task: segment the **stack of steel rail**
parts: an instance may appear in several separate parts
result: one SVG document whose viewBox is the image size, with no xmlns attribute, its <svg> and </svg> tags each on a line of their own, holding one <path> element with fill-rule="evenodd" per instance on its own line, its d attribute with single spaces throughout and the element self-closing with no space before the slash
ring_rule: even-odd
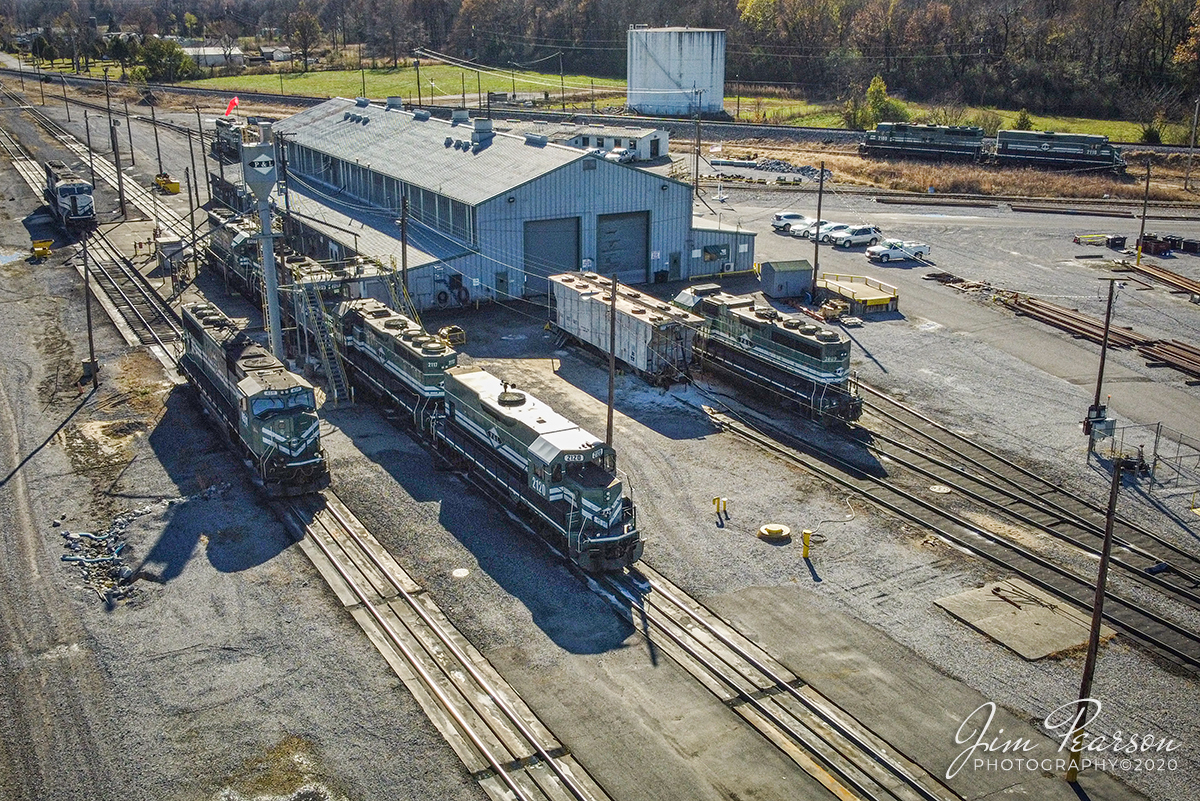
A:
<svg viewBox="0 0 1200 801">
<path fill-rule="evenodd" d="M 1166 269 L 1156 264 L 1146 263 L 1138 264 L 1127 262 L 1122 262 L 1113 268 L 1118 271 L 1131 271 L 1154 279 L 1180 292 L 1184 292 L 1194 295 L 1200 295 L 1200 282 Z"/>
<path fill-rule="evenodd" d="M 1175 340 L 1159 340 L 1140 345 L 1138 349 L 1142 356 L 1150 362 L 1152 366 L 1168 366 L 1185 373 L 1200 378 L 1200 348 Z"/>
<path fill-rule="evenodd" d="M 1037 319 L 1066 331 L 1076 336 L 1099 343 L 1103 341 L 1104 322 L 1074 310 L 1016 292 L 999 294 L 1000 301 L 1018 313 Z M 1108 346 L 1122 348 L 1140 347 L 1152 344 L 1153 340 L 1130 329 L 1113 326 L 1110 330 Z"/>
</svg>

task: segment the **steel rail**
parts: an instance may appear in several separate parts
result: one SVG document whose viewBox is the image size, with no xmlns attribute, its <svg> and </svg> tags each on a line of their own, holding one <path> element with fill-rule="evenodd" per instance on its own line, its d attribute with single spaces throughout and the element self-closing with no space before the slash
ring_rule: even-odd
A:
<svg viewBox="0 0 1200 801">
<path fill-rule="evenodd" d="M 516 711 L 490 683 L 475 666 L 467 654 L 443 631 L 405 588 L 392 583 L 396 591 L 411 607 L 486 693 L 491 700 L 500 708 L 530 744 L 541 759 L 547 763 L 555 774 L 568 788 L 576 799 L 584 801 L 590 797 L 561 767 L 540 742 L 535 734 Z M 334 516 L 371 562 L 384 573 L 384 567 L 376 555 L 369 549 L 336 508 L 327 504 L 325 509 Z M 328 494 L 336 499 L 336 495 L 327 490 Z"/>
<path fill-rule="evenodd" d="M 955 456 L 998 478 L 1007 481 L 1013 486 L 1021 487 L 992 467 L 967 453 L 967 449 L 976 451 L 994 462 L 1002 463 L 1013 472 L 1074 503 L 1103 519 L 1107 513 L 1106 509 L 1079 494 L 1064 488 L 1042 476 L 1006 458 L 997 452 L 956 432 L 914 408 L 861 381 L 859 390 L 920 421 L 924 426 L 952 439 L 956 443 L 952 446 L 937 439 L 925 430 L 894 415 L 873 404 L 869 407 L 886 416 L 899 426 L 941 447 L 951 449 Z M 1200 564 L 1200 556 L 1190 552 L 1135 523 L 1118 515 L 1115 519 L 1120 526 L 1191 562 Z M 1136 545 L 1123 537 L 1115 541 L 1132 549 Z M 1022 487 L 1028 493 L 1037 494 L 1027 487 Z"/>
<path fill-rule="evenodd" d="M 1086 609 L 1090 607 L 1094 581 L 1086 579 L 1011 541 L 987 531 L 976 524 L 869 474 L 838 456 L 808 444 L 802 446 L 818 453 L 821 457 L 841 466 L 840 470 L 822 467 L 801 458 L 793 451 L 747 425 L 726 419 L 719 424 L 727 430 L 785 459 L 843 487 L 856 492 L 876 504 L 934 532 L 945 540 L 1018 574 L 1052 594 Z M 1200 674 L 1200 636 L 1140 605 L 1110 591 L 1103 617 L 1116 628 L 1164 655 L 1191 672 Z M 903 507 L 898 501 L 882 497 L 882 490 L 890 493 L 900 500 L 932 514 L 993 547 L 985 547 Z M 1176 645 L 1128 620 L 1126 616 L 1142 618 L 1142 625 L 1150 624 L 1176 636 Z M 785 432 L 773 431 L 772 436 L 791 440 Z M 873 493 L 857 481 L 874 485 L 879 491 Z M 1080 592 L 1079 598 L 1069 592 L 1072 587 Z M 1015 563 L 1018 559 L 1030 566 L 1022 567 Z M 856 481 L 849 479 L 851 475 L 861 477 Z M 1058 584 L 1046 576 L 1058 579 Z"/>
<path fill-rule="evenodd" d="M 513 794 L 522 801 L 533 801 L 496 759 L 461 713 L 394 628 L 374 606 L 368 593 L 363 590 L 332 551 L 304 520 L 301 509 L 294 503 L 283 505 L 284 511 L 305 531 L 309 533 L 311 541 L 315 543 L 330 562 L 339 576 L 358 598 L 362 607 L 387 635 L 391 644 L 398 649 L 429 690 L 435 695 L 445 710 L 454 720 L 462 732 Z"/>
</svg>

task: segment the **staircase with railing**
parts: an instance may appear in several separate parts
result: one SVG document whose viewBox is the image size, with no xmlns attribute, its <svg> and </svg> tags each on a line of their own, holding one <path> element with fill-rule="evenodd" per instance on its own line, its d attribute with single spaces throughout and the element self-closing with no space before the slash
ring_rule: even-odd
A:
<svg viewBox="0 0 1200 801">
<path fill-rule="evenodd" d="M 318 347 L 332 397 L 335 406 L 350 400 L 348 378 L 337 352 L 336 345 L 329 327 L 323 303 L 318 289 L 313 282 L 301 282 L 307 307 L 306 311 L 309 319 L 308 329 Z"/>
</svg>

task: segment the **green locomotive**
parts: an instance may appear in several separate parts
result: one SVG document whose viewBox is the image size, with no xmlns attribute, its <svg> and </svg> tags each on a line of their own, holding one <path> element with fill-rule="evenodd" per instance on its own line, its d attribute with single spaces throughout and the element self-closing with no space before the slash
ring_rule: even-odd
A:
<svg viewBox="0 0 1200 801">
<path fill-rule="evenodd" d="M 222 425 L 223 432 L 250 461 L 268 494 L 275 496 L 298 495 L 323 489 L 329 482 L 327 461 L 321 445 L 313 386 L 305 379 L 287 370 L 283 364 L 214 307 L 204 303 L 189 303 L 182 308 L 185 352 L 180 361 L 181 369 L 197 389 L 206 408 Z"/>
<path fill-rule="evenodd" d="M 376 394 L 391 400 L 413 416 L 418 428 L 427 429 L 432 414 L 441 412 L 445 370 L 457 364 L 458 353 L 437 337 L 427 335 L 418 323 L 374 299 L 367 298 L 341 302 L 335 312 L 333 330 L 340 349 L 360 385 L 365 385 Z"/>
<path fill-rule="evenodd" d="M 470 465 L 492 489 L 507 493 L 509 501 L 528 510 L 543 523 L 548 539 L 584 570 L 592 572 L 620 570 L 639 560 L 643 547 L 632 499 L 624 495 L 622 482 L 616 473 L 616 450 L 532 396 L 516 390 L 477 366 L 459 366 L 445 370 L 445 417 L 434 430 L 439 446 L 448 446 Z"/>
</svg>

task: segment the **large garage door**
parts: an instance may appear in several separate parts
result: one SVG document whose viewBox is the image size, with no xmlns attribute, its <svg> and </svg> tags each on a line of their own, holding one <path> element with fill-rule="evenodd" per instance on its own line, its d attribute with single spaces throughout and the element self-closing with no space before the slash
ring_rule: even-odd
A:
<svg viewBox="0 0 1200 801">
<path fill-rule="evenodd" d="M 648 242 L 649 212 L 635 212 L 630 213 L 599 216 L 597 236 L 597 272 L 604 276 L 617 275 L 619 280 L 625 283 L 642 283 L 650 281 Z"/>
<path fill-rule="evenodd" d="M 548 294 L 547 276 L 580 269 L 579 217 L 571 217 L 551 220 L 530 221 L 524 224 L 524 259 L 525 278 L 523 294 L 527 296 Z"/>
</svg>

